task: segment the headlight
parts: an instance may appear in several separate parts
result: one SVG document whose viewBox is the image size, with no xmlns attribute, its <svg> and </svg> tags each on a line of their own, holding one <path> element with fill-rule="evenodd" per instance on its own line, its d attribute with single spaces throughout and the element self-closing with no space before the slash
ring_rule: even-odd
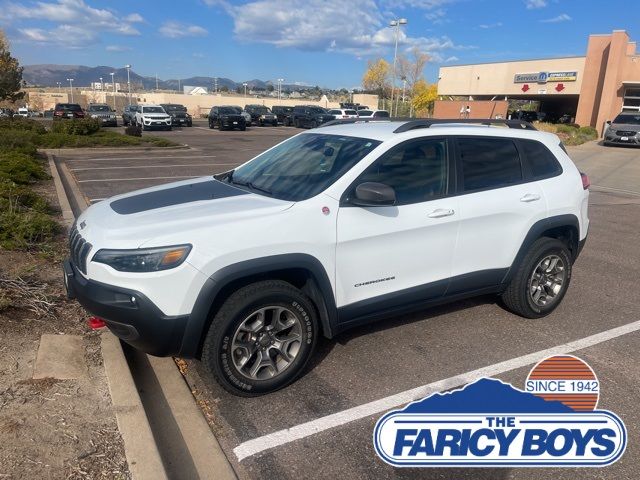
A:
<svg viewBox="0 0 640 480">
<path fill-rule="evenodd" d="M 92 114 L 91 117 L 92 118 L 97 118 L 98 116 L 96 114 Z"/>
<path fill-rule="evenodd" d="M 184 262 L 192 247 L 191 245 L 179 245 L 175 246 L 144 249 L 120 250 L 113 250 L 101 249 L 94 256 L 92 261 L 105 264 L 110 266 L 116 270 L 126 272 L 150 272 L 170 269 L 178 266 Z"/>
</svg>

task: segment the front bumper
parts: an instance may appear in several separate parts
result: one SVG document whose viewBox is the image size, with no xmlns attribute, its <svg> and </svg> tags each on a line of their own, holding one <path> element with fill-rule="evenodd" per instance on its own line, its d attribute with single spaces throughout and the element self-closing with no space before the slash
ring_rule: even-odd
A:
<svg viewBox="0 0 640 480">
<path fill-rule="evenodd" d="M 611 133 L 607 132 L 605 135 L 604 142 L 608 144 L 640 146 L 640 135 L 629 136 L 627 135 L 619 135 L 616 133 Z"/>
<path fill-rule="evenodd" d="M 175 126 L 192 126 L 192 120 L 191 118 L 173 117 L 172 120 L 172 125 Z"/>
<path fill-rule="evenodd" d="M 111 332 L 122 340 L 136 348 L 152 355 L 161 356 L 180 355 L 184 335 L 190 315 L 176 316 L 165 316 L 157 306 L 142 293 L 132 290 L 105 284 L 87 279 L 80 274 L 76 268 L 68 259 L 63 262 L 64 276 L 64 281 L 68 297 L 76 299 L 87 311 L 104 320 Z"/>
</svg>

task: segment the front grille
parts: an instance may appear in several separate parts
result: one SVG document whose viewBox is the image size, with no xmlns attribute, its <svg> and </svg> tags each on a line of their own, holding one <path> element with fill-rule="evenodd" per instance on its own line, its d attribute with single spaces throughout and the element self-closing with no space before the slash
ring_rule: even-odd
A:
<svg viewBox="0 0 640 480">
<path fill-rule="evenodd" d="M 615 133 L 619 136 L 635 136 L 637 132 L 633 131 L 627 131 L 619 130 Z"/>
<path fill-rule="evenodd" d="M 86 274 L 87 257 L 92 247 L 92 245 L 85 240 L 80 234 L 75 223 L 70 233 L 69 240 L 70 255 L 71 261 L 83 274 Z"/>
</svg>

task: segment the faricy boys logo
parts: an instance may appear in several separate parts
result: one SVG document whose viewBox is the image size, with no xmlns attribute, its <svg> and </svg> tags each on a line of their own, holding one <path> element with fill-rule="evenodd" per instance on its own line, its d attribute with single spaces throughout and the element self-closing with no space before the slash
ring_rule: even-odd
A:
<svg viewBox="0 0 640 480">
<path fill-rule="evenodd" d="M 482 378 L 460 389 L 445 393 L 435 393 L 400 410 L 391 411 L 377 421 L 374 431 L 374 444 L 377 454 L 386 462 L 395 466 L 452 467 L 492 467 L 527 466 L 550 467 L 603 466 L 612 464 L 621 457 L 626 447 L 627 432 L 624 423 L 611 411 L 595 410 L 599 396 L 599 383 L 595 374 L 586 362 L 573 356 L 557 355 L 543 360 L 532 369 L 525 383 L 524 391 L 498 379 Z"/>
</svg>

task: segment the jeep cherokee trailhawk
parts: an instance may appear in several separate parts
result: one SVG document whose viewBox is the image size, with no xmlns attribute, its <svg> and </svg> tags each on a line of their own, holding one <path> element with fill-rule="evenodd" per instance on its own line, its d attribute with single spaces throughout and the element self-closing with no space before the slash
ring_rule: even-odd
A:
<svg viewBox="0 0 640 480">
<path fill-rule="evenodd" d="M 211 176 L 159 186 L 119 196 L 92 205 L 77 219 L 70 236 L 71 257 L 64 265 L 69 294 L 106 323 L 113 333 L 128 343 L 153 355 L 199 357 L 223 387 L 235 394 L 249 396 L 270 392 L 289 384 L 302 373 L 320 335 L 330 338 L 351 327 L 426 306 L 482 294 L 499 294 L 508 310 L 527 318 L 540 318 L 555 310 L 568 289 L 574 263 L 587 237 L 588 178 L 577 170 L 555 135 L 536 131 L 523 121 L 485 121 L 511 128 L 429 120 L 372 122 L 342 120 L 288 139 L 233 170 Z"/>
</svg>

